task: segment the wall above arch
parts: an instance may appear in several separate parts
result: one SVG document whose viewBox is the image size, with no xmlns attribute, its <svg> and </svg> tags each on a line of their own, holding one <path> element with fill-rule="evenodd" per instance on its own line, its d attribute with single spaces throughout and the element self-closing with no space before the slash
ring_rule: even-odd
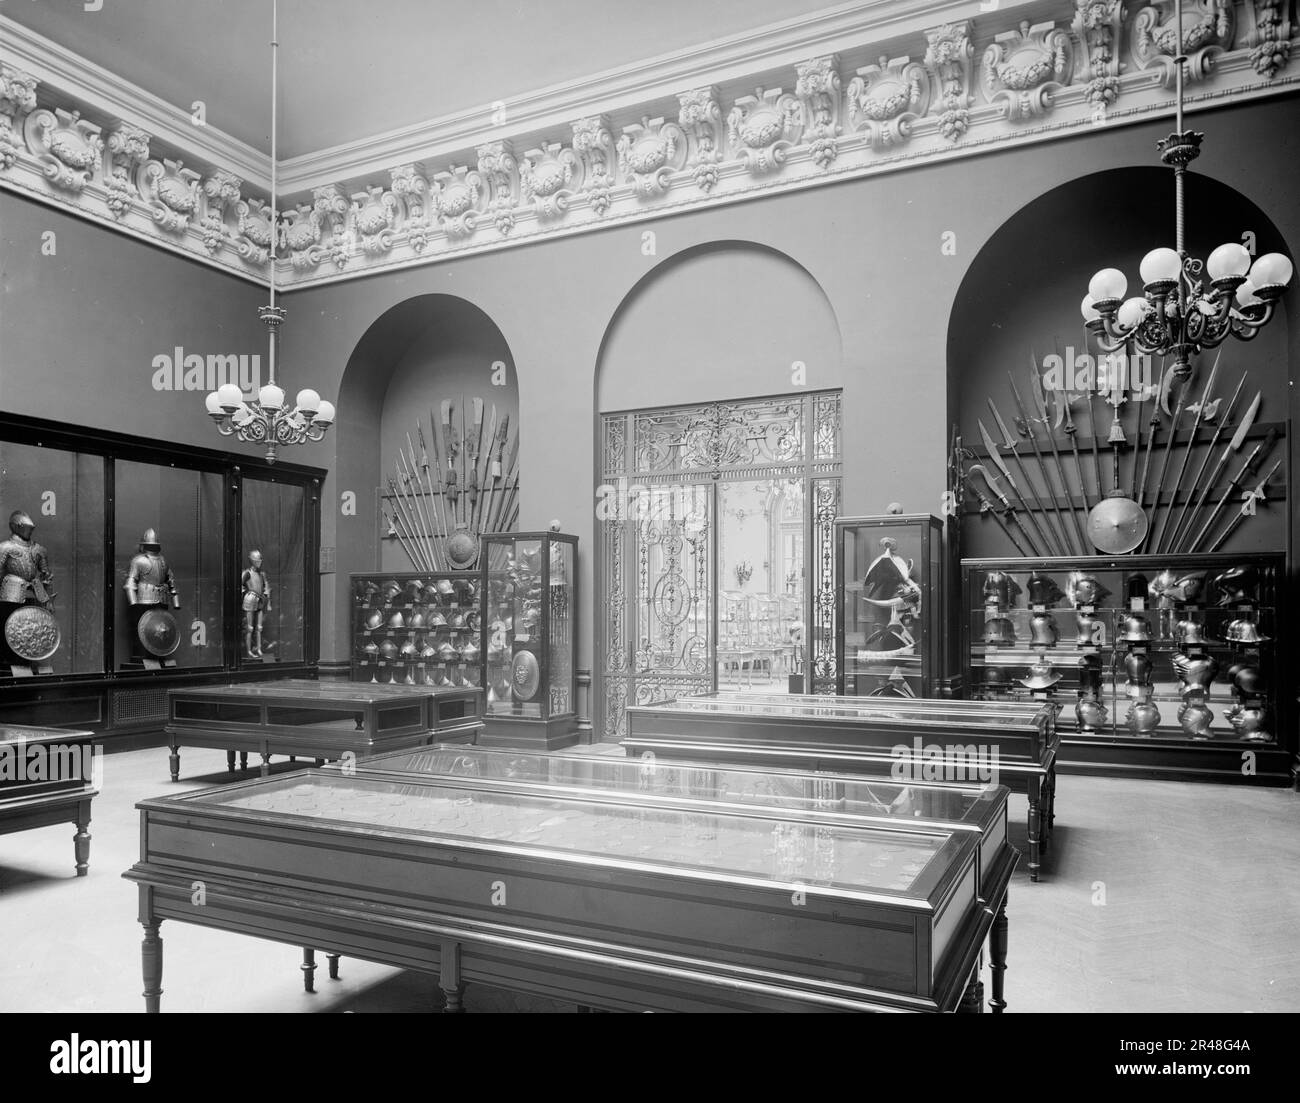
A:
<svg viewBox="0 0 1300 1103">
<path fill-rule="evenodd" d="M 685 251 L 663 261 L 631 290 L 608 325 L 598 358 L 596 399 L 599 412 L 786 393 L 804 386 L 821 390 L 842 387 L 842 351 L 839 325 L 826 293 L 806 269 L 782 252 L 751 242 L 722 240 Z M 793 379 L 796 363 L 804 364 L 804 383 Z"/>
</svg>

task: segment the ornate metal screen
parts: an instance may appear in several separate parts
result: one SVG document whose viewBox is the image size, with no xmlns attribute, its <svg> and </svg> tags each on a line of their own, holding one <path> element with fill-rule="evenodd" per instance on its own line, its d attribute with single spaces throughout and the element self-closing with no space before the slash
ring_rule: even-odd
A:
<svg viewBox="0 0 1300 1103">
<path fill-rule="evenodd" d="M 836 681 L 833 524 L 839 508 L 841 463 L 841 408 L 839 392 L 813 393 L 606 415 L 602 427 L 602 478 L 596 494 L 602 541 L 597 583 L 603 613 L 598 622 L 599 683 L 597 690 L 604 738 L 621 740 L 626 734 L 625 706 L 711 691 L 717 682 L 717 516 L 719 484 L 741 480 L 800 479 L 804 485 L 808 527 L 803 544 L 808 556 L 805 623 L 811 626 L 806 674 L 814 692 L 833 692 Z"/>
</svg>

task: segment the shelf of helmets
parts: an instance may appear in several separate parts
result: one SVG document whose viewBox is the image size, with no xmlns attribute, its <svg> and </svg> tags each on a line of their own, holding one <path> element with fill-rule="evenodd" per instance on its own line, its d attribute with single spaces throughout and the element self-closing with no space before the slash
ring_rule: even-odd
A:
<svg viewBox="0 0 1300 1103">
<path fill-rule="evenodd" d="M 1274 640 L 1282 556 L 1181 556 L 1162 569 L 1140 556 L 1121 569 L 1098 569 L 1086 561 L 963 561 L 963 580 L 969 614 L 968 675 L 972 698 L 987 700 L 1049 700 L 1061 708 L 1060 728 L 1077 740 L 1092 739 L 1276 746 L 1289 721 L 1278 713 L 1278 662 Z"/>
<path fill-rule="evenodd" d="M 481 582 L 477 571 L 433 573 L 361 574 L 351 576 L 353 598 L 351 676 L 353 681 L 414 685 L 480 686 L 484 683 L 480 639 L 482 612 Z"/>
</svg>

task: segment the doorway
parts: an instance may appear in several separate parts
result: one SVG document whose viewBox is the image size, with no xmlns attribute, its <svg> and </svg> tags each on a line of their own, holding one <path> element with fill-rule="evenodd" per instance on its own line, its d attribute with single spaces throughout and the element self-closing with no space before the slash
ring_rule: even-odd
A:
<svg viewBox="0 0 1300 1103">
<path fill-rule="evenodd" d="M 841 467 L 841 404 L 838 390 L 609 414 L 602 417 L 602 481 L 597 493 L 601 540 L 597 569 L 598 712 L 602 740 L 621 741 L 626 734 L 626 706 L 710 692 L 719 687 L 757 692 L 785 692 L 796 675 L 807 692 L 834 692 L 836 675 L 833 523 L 839 511 Z"/>
</svg>

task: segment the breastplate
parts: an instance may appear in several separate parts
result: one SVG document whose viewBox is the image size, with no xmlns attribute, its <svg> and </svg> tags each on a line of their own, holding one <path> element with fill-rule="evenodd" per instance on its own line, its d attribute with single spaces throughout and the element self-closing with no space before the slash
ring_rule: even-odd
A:
<svg viewBox="0 0 1300 1103">
<path fill-rule="evenodd" d="M 263 571 L 250 568 L 245 570 L 243 579 L 244 589 L 260 597 L 265 593 L 266 588 L 265 575 Z"/>
<path fill-rule="evenodd" d="M 44 551 L 39 545 L 31 544 L 16 536 L 0 543 L 0 573 L 3 577 L 0 581 L 0 601 L 21 603 L 26 600 L 33 583 L 38 579 Z"/>
<path fill-rule="evenodd" d="M 137 604 L 150 604 L 165 603 L 170 596 L 171 591 L 169 583 L 170 572 L 165 559 L 158 553 L 142 553 L 133 558 L 127 587 L 134 581 Z"/>
</svg>

